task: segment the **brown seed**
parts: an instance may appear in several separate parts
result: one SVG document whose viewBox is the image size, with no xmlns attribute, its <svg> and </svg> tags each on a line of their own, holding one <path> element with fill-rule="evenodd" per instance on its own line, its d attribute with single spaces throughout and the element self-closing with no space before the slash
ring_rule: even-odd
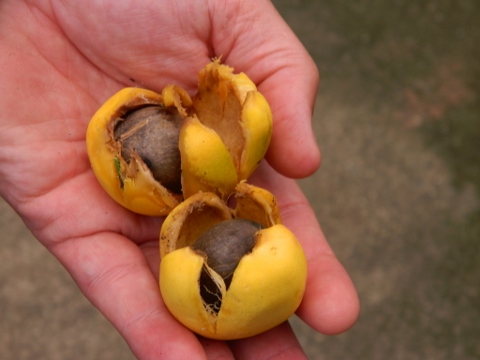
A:
<svg viewBox="0 0 480 360">
<path fill-rule="evenodd" d="M 126 114 L 124 118 L 118 122 L 114 130 L 114 139 L 121 144 L 121 154 L 126 163 L 130 162 L 132 152 L 135 151 L 151 171 L 154 178 L 162 185 L 174 193 L 181 194 L 181 167 L 180 152 L 178 147 L 180 127 L 182 122 L 182 118 L 175 109 L 166 108 L 159 106 L 147 106 Z"/>
<path fill-rule="evenodd" d="M 243 219 L 231 219 L 220 223 L 212 227 L 200 236 L 191 247 L 204 257 L 207 265 L 223 278 L 227 290 L 231 283 L 234 272 L 243 256 L 251 252 L 256 243 L 256 233 L 263 228 L 262 225 L 252 221 Z M 222 298 L 221 292 L 217 285 L 213 280 L 205 265 L 200 276 L 200 289 L 201 295 L 207 307 L 217 313 L 220 309 Z"/>
</svg>

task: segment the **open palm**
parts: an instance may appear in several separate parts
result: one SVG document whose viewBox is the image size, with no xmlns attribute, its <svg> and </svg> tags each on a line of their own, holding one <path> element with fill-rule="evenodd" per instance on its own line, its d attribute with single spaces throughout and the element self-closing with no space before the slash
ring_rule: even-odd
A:
<svg viewBox="0 0 480 360">
<path fill-rule="evenodd" d="M 358 301 L 350 280 L 330 250 L 307 202 L 293 181 L 281 176 L 300 177 L 311 173 L 318 167 L 319 155 L 309 125 L 318 79 L 314 65 L 300 44 L 268 1 L 121 1 L 68 0 L 34 1 L 7 0 L 0 2 L 0 65 L 2 70 L 0 116 L 0 193 L 17 211 L 34 234 L 65 266 L 89 300 L 111 321 L 140 359 L 160 358 L 193 359 L 210 357 L 269 358 L 280 352 L 302 357 L 302 352 L 288 324 L 252 338 L 227 343 L 199 338 L 174 320 L 163 304 L 158 288 L 158 234 L 162 219 L 135 215 L 116 204 L 99 186 L 90 168 L 85 147 L 85 132 L 90 117 L 105 100 L 122 87 L 137 86 L 159 91 L 167 84 L 177 84 L 192 92 L 196 87 L 198 71 L 216 56 L 222 56 L 223 62 L 249 75 L 270 102 L 274 116 L 274 135 L 267 158 L 272 167 L 263 164 L 252 180 L 277 195 L 285 224 L 295 232 L 304 246 L 309 262 L 309 275 L 306 294 L 298 313 L 311 327 L 326 333 L 339 333 L 352 325 L 358 314 Z"/>
</svg>

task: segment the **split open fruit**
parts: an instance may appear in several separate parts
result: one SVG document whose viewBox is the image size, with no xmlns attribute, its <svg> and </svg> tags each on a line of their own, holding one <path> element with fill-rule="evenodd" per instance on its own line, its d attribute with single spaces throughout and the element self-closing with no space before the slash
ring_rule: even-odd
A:
<svg viewBox="0 0 480 360">
<path fill-rule="evenodd" d="M 200 191 L 214 192 L 225 200 L 233 193 L 236 185 L 251 175 L 266 153 L 272 133 L 272 116 L 269 105 L 251 80 L 244 73 L 234 74 L 232 69 L 216 60 L 200 71 L 198 90 L 192 99 L 184 89 L 170 84 L 159 94 L 145 89 L 133 88 L 122 89 L 103 104 L 90 121 L 87 131 L 87 149 L 92 168 L 99 182 L 111 197 L 126 208 L 141 214 L 159 216 L 167 214 L 184 199 Z"/>
<path fill-rule="evenodd" d="M 240 182 L 236 190 L 237 207 L 232 211 L 216 194 L 200 192 L 186 200 L 170 213 L 162 227 L 160 238 L 161 263 L 160 270 L 160 289 L 165 303 L 172 314 L 184 325 L 204 337 L 226 340 L 252 336 L 270 329 L 288 319 L 298 307 L 304 294 L 307 272 L 307 266 L 303 250 L 294 234 L 281 223 L 275 199 L 269 191 Z"/>
</svg>

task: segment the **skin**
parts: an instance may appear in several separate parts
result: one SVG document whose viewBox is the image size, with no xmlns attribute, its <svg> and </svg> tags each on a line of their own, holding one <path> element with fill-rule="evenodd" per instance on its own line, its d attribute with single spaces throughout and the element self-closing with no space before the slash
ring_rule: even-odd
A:
<svg viewBox="0 0 480 360">
<path fill-rule="evenodd" d="M 284 222 L 298 237 L 304 247 L 309 263 L 307 290 L 298 314 L 310 326 L 326 335 L 340 333 L 353 325 L 359 313 L 358 298 L 350 279 L 328 246 L 311 208 L 291 177 L 309 176 L 319 167 L 320 155 L 312 133 L 310 121 L 318 83 L 318 74 L 314 64 L 302 46 L 268 1 L 259 0 L 233 1 L 146 1 L 106 0 L 102 1 L 46 0 L 33 1 L 5 0 L 0 3 L 0 66 L 2 73 L 0 88 L 0 193 L 20 215 L 33 233 L 67 269 L 85 295 L 116 327 L 139 359 L 232 359 L 267 359 L 285 356 L 290 359 L 301 359 L 305 357 L 288 323 L 252 338 L 227 343 L 199 338 L 174 320 L 163 304 L 158 287 L 158 234 L 162 219 L 135 215 L 119 206 L 100 188 L 90 168 L 85 147 L 85 131 L 91 116 L 108 97 L 125 86 L 140 86 L 159 91 L 167 84 L 175 83 L 191 91 L 195 88 L 198 71 L 213 57 L 222 55 L 223 62 L 249 75 L 270 103 L 274 117 L 274 135 L 267 158 L 270 165 L 263 164 L 250 181 L 277 194 Z"/>
</svg>

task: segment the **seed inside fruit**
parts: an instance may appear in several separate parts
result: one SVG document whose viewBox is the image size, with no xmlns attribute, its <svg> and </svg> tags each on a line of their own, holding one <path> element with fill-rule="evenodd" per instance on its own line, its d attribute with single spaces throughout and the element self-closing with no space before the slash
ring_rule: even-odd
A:
<svg viewBox="0 0 480 360">
<path fill-rule="evenodd" d="M 178 113 L 176 109 L 165 108 L 160 106 L 147 106 L 126 114 L 127 115 L 116 124 L 114 131 L 114 139 L 121 144 L 121 154 L 124 160 L 128 163 L 130 163 L 133 151 L 138 155 L 151 171 L 154 178 L 162 185 L 172 192 L 177 194 L 181 194 L 181 167 L 180 152 L 178 147 L 180 127 L 182 122 L 182 118 Z"/>
<path fill-rule="evenodd" d="M 211 270 L 215 271 L 224 281 L 226 289 L 228 290 L 239 262 L 246 254 L 250 253 L 255 245 L 256 239 L 256 233 L 263 228 L 262 225 L 252 221 L 243 219 L 232 219 L 220 223 L 212 227 L 200 236 L 192 246 L 193 249 L 204 257 L 208 268 L 204 265 L 200 277 L 200 292 L 205 305 L 210 310 L 217 314 L 220 309 L 222 300 L 222 294 L 219 286 L 211 274 Z"/>
</svg>

